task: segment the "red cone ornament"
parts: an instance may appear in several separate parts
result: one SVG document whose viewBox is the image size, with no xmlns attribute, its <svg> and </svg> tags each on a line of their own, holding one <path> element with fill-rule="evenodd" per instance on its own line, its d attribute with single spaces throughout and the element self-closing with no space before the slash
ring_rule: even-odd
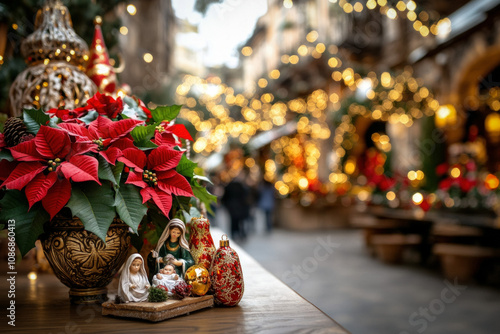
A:
<svg viewBox="0 0 500 334">
<path fill-rule="evenodd" d="M 238 254 L 229 245 L 229 241 L 225 233 L 220 240 L 220 247 L 215 254 L 210 274 L 211 274 L 212 287 L 214 291 L 214 296 L 216 304 L 227 306 L 236 306 L 240 301 L 244 292 L 244 283 L 242 270 Z"/>
<path fill-rule="evenodd" d="M 110 64 L 108 52 L 106 47 L 101 29 L 102 18 L 96 16 L 95 25 L 95 30 L 90 52 L 89 60 L 86 71 L 87 76 L 96 84 L 100 92 L 103 93 L 113 94 L 115 92 L 117 84 L 117 78 L 114 69 Z"/>
<path fill-rule="evenodd" d="M 203 265 L 207 270 L 211 270 L 210 269 L 214 254 L 216 250 L 212 237 L 210 233 L 210 224 L 208 220 L 202 216 L 198 218 L 194 218 L 191 220 L 190 247 L 190 251 L 196 264 Z"/>
</svg>

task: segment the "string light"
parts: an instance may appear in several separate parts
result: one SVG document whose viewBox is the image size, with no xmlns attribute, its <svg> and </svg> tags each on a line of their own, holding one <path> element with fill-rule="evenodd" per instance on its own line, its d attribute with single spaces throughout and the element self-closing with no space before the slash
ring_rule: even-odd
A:
<svg viewBox="0 0 500 334">
<path fill-rule="evenodd" d="M 143 56 L 143 60 L 147 63 L 151 63 L 153 61 L 153 57 L 151 53 L 145 53 Z"/>
<path fill-rule="evenodd" d="M 248 57 L 248 56 L 252 55 L 253 51 L 253 50 L 250 46 L 246 46 L 242 48 L 241 52 L 244 56 Z"/>
<path fill-rule="evenodd" d="M 121 34 L 125 36 L 126 35 L 128 34 L 128 28 L 125 26 L 121 26 L 119 30 Z"/>
<path fill-rule="evenodd" d="M 130 15 L 134 16 L 137 12 L 137 11 L 136 7 L 132 4 L 128 4 L 130 5 L 127 5 L 127 11 Z"/>
<path fill-rule="evenodd" d="M 436 24 L 436 20 L 430 20 L 438 15 L 434 12 L 431 14 L 424 10 L 418 11 L 416 1 L 409 1 L 406 3 L 401 0 L 396 3 L 395 7 L 390 7 L 387 2 L 387 0 L 368 0 L 364 7 L 362 2 L 357 1 L 353 5 L 346 0 L 334 1 L 330 1 L 330 2 L 338 5 L 346 14 L 350 14 L 354 12 L 361 13 L 365 7 L 369 10 L 376 10 L 378 6 L 380 14 L 387 16 L 390 19 L 395 20 L 399 16 L 406 17 L 410 22 L 414 22 L 417 18 L 416 12 L 419 11 L 419 22 L 413 25 L 414 30 L 420 33 L 424 37 L 431 35 L 437 35 L 442 38 L 446 37 L 451 30 L 450 20 L 447 18 L 440 19 Z M 398 10 L 402 14 L 398 15 Z M 286 7 L 285 1 L 284 6 Z"/>
</svg>

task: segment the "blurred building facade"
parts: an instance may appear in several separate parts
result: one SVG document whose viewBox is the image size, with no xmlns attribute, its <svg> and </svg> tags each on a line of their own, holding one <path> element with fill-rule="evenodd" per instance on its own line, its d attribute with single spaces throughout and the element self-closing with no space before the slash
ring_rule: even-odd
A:
<svg viewBox="0 0 500 334">
<path fill-rule="evenodd" d="M 307 95 L 317 89 L 323 89 L 330 97 L 328 109 L 334 112 L 339 107 L 337 102 L 352 92 L 340 81 L 334 80 L 329 55 L 338 55 L 334 63 L 341 62 L 357 71 L 366 72 L 403 71 L 407 66 L 411 66 L 414 78 L 422 78 L 425 86 L 432 92 L 441 105 L 448 105 L 454 110 L 436 115 L 436 117 L 456 117 L 452 124 L 443 125 L 447 146 L 466 140 L 472 124 L 478 127 L 479 135 L 485 139 L 490 172 L 498 172 L 498 107 L 495 87 L 499 86 L 496 69 L 500 63 L 499 50 L 500 43 L 498 17 L 500 13 L 500 2 L 495 0 L 399 2 L 394 10 L 394 18 L 387 10 L 387 1 L 372 2 L 382 10 L 370 10 L 359 2 L 349 1 L 331 2 L 326 0 L 290 1 L 269 0 L 267 14 L 260 18 L 253 34 L 241 51 L 245 86 L 247 90 L 273 91 L 275 98 L 288 100 Z M 393 159 L 394 167 L 404 173 L 419 167 L 414 157 L 422 130 L 419 121 L 414 126 L 407 128 L 398 124 L 388 124 L 386 131 L 390 133 L 393 148 L 402 159 Z M 278 78 L 272 81 L 275 69 L 279 71 Z M 339 96 L 332 99 L 332 93 Z"/>
<path fill-rule="evenodd" d="M 170 0 L 153 0 L 149 1 L 132 1 L 118 10 L 121 17 L 124 29 L 120 31 L 120 46 L 123 60 L 125 64 L 125 69 L 120 75 L 120 82 L 130 85 L 133 93 L 141 95 L 149 91 L 154 91 L 165 85 L 173 71 L 176 24 L 173 8 Z"/>
</svg>

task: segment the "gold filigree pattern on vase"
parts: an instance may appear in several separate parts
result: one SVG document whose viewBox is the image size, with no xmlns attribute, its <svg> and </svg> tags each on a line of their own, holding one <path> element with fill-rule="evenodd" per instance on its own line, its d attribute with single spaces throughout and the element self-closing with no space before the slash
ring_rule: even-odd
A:
<svg viewBox="0 0 500 334">
<path fill-rule="evenodd" d="M 39 11 L 35 23 L 35 31 L 24 40 L 21 46 L 21 51 L 28 66 L 16 79 L 13 83 L 10 90 L 11 111 L 14 116 L 19 116 L 23 108 L 43 108 L 47 110 L 53 108 L 63 107 L 67 109 L 73 109 L 84 105 L 87 100 L 97 92 L 97 86 L 87 77 L 83 71 L 88 60 L 88 45 L 74 32 L 68 9 L 58 0 L 47 0 L 44 5 Z"/>
<path fill-rule="evenodd" d="M 130 239 L 127 225 L 116 218 L 108 231 L 105 243 L 93 233 L 84 230 L 83 225 L 79 219 L 59 219 L 55 218 L 49 225 L 41 239 L 44 252 L 55 274 L 61 282 L 70 288 L 70 298 L 72 303 L 86 303 L 103 302 L 106 298 L 106 287 L 111 281 L 114 275 L 125 262 Z"/>
</svg>

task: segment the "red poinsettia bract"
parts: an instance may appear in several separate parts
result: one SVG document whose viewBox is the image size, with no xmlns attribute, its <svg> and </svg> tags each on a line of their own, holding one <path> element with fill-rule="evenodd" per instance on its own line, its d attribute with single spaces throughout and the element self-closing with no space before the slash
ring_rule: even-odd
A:
<svg viewBox="0 0 500 334">
<path fill-rule="evenodd" d="M 69 122 L 84 123 L 80 120 L 78 120 L 78 118 L 83 116 L 88 112 L 88 108 L 86 107 L 79 107 L 81 108 L 72 109 L 72 110 L 54 108 L 47 111 L 49 115 L 58 117 L 63 122 Z"/>
<path fill-rule="evenodd" d="M 94 96 L 87 101 L 88 106 L 96 110 L 100 114 L 98 115 L 103 115 L 107 116 L 111 119 L 117 118 L 117 115 L 123 111 L 123 102 L 120 96 L 115 100 L 113 97 L 97 92 Z"/>
<path fill-rule="evenodd" d="M 98 161 L 93 157 L 84 154 L 90 151 L 92 146 L 79 143 L 72 143 L 69 135 L 65 131 L 42 125 L 35 138 L 17 145 L 11 148 L 11 154 L 19 163 L 2 184 L 9 189 L 21 190 L 26 186 L 25 192 L 30 207 L 41 200 L 43 206 L 52 218 L 65 206 L 71 195 L 71 180 L 75 182 L 94 181 L 100 184 L 98 177 Z"/>
<path fill-rule="evenodd" d="M 127 149 L 123 151 L 123 157 L 117 159 L 129 166 L 135 166 L 135 168 L 131 169 L 126 183 L 135 185 L 141 188 L 141 195 L 144 203 L 151 199 L 155 203 L 165 216 L 167 216 L 172 206 L 172 195 L 192 197 L 193 193 L 190 185 L 186 178 L 177 173 L 175 169 L 181 159 L 183 152 L 177 151 L 165 146 L 160 146 L 150 152 L 148 156 L 142 151 L 135 149 Z"/>
<path fill-rule="evenodd" d="M 87 126 L 71 123 L 62 123 L 58 125 L 70 134 L 78 137 L 78 141 L 87 141 L 95 144 L 93 151 L 99 151 L 99 154 L 104 157 L 106 161 L 114 165 L 118 157 L 120 156 L 123 149 L 135 147 L 132 140 L 128 138 L 125 138 L 136 126 L 145 122 L 131 119 L 127 119 L 114 122 L 107 118 L 106 117 L 98 116 L 99 117 Z"/>
<path fill-rule="evenodd" d="M 156 145 L 161 146 L 165 145 L 173 147 L 173 146 L 182 144 L 176 137 L 192 141 L 194 140 L 186 128 L 183 124 L 175 124 L 171 125 L 167 122 L 163 122 L 157 129 L 155 133 L 155 137 L 153 141 Z"/>
</svg>

